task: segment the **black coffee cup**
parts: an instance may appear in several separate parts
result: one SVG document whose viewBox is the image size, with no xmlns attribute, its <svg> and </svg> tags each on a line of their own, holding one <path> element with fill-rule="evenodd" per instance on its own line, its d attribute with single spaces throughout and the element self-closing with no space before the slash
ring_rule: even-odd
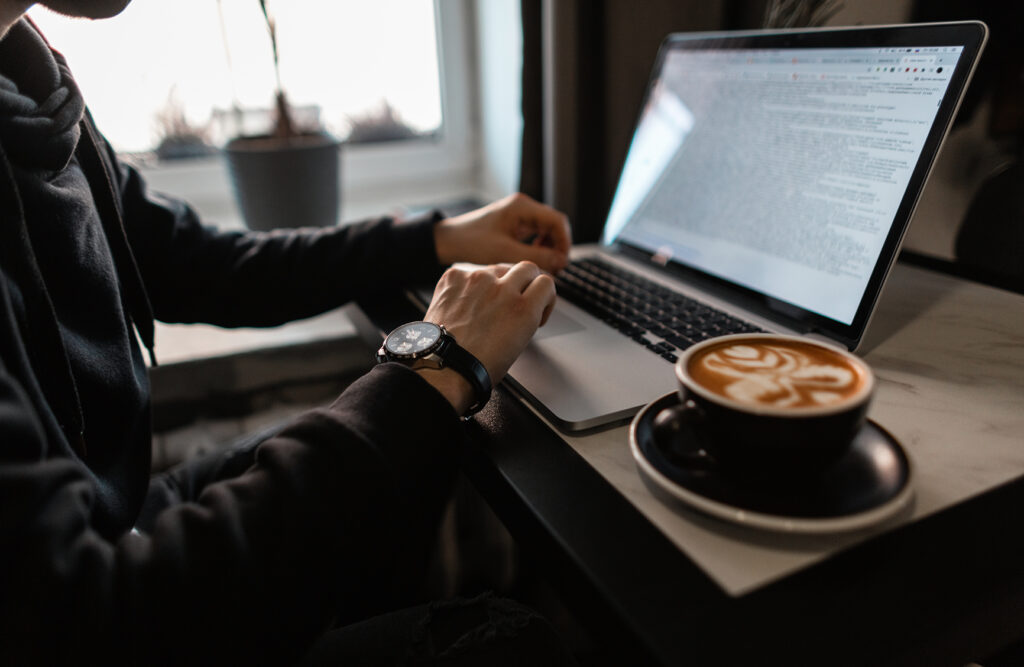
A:
<svg viewBox="0 0 1024 667">
<path fill-rule="evenodd" d="M 713 465 L 743 474 L 783 476 L 804 475 L 826 468 L 844 455 L 865 422 L 875 383 L 872 371 L 864 361 L 846 351 L 803 338 L 772 334 L 740 334 L 710 339 L 685 350 L 676 364 L 680 403 L 655 416 L 655 432 L 670 448 L 670 457 L 685 465 Z"/>
</svg>

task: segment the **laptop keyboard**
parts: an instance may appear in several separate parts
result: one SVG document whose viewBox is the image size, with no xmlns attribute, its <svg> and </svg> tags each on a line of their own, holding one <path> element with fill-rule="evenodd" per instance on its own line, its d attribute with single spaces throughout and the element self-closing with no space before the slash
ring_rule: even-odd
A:
<svg viewBox="0 0 1024 667">
<path fill-rule="evenodd" d="M 612 264 L 596 258 L 586 258 L 572 262 L 555 278 L 558 294 L 562 297 L 610 325 L 628 337 L 671 362 L 677 361 L 679 351 L 708 338 L 735 333 L 762 332 L 762 329 Z"/>
</svg>

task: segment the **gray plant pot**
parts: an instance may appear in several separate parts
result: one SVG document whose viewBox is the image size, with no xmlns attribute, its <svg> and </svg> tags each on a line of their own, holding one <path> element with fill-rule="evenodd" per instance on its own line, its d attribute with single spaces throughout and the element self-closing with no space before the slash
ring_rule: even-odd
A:
<svg viewBox="0 0 1024 667">
<path fill-rule="evenodd" d="M 237 199 L 247 226 L 251 229 L 261 231 L 284 227 L 329 226 L 337 224 L 340 201 L 340 142 L 326 132 L 285 139 L 279 139 L 266 136 L 241 137 L 228 142 L 225 149 Z"/>
</svg>

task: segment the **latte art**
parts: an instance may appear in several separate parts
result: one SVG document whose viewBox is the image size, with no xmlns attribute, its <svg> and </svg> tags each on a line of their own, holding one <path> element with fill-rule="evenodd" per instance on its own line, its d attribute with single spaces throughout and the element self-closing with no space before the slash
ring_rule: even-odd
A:
<svg viewBox="0 0 1024 667">
<path fill-rule="evenodd" d="M 690 374 L 701 386 L 740 403 L 785 408 L 821 407 L 835 404 L 857 393 L 865 381 L 853 365 L 840 355 L 819 346 L 770 342 L 744 341 L 713 346 L 691 359 L 689 365 Z"/>
</svg>

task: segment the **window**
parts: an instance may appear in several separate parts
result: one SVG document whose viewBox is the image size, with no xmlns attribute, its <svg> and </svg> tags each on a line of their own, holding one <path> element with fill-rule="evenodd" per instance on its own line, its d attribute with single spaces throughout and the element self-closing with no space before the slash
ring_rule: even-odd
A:
<svg viewBox="0 0 1024 667">
<path fill-rule="evenodd" d="M 448 191 L 472 183 L 475 139 L 470 94 L 472 76 L 468 0 L 291 0 L 272 0 L 267 4 L 277 23 L 282 83 L 300 118 L 317 118 L 336 136 L 356 138 L 367 124 L 389 122 L 405 140 L 345 145 L 342 185 L 348 200 L 351 192 L 401 189 L 403 183 L 421 183 L 420 190 L 432 191 L 443 181 Z M 274 71 L 269 38 L 257 0 L 177 0 L 173 2 L 134 2 L 117 18 L 90 23 L 64 18 L 38 6 L 29 12 L 54 46 L 66 55 L 99 126 L 117 150 L 150 158 L 168 133 L 192 133 L 211 146 L 219 146 L 241 127 L 246 134 L 267 130 L 274 90 Z M 194 162 L 187 167 L 197 188 L 209 180 L 194 175 L 205 167 Z M 170 191 L 201 200 L 212 193 L 194 193 L 187 186 Z M 169 172 L 182 171 L 170 161 L 160 161 Z M 222 169 L 218 160 L 211 160 L 208 169 Z"/>
<path fill-rule="evenodd" d="M 231 109 L 267 112 L 274 92 L 274 72 L 269 38 L 257 0 L 178 0 L 174 3 L 135 2 L 116 18 L 87 26 L 36 8 L 31 13 L 52 42 L 69 57 L 99 123 L 117 150 L 132 152 L 150 151 L 159 143 L 162 117 L 179 108 L 190 126 L 210 131 L 212 141 L 222 141 L 233 133 Z M 370 4 L 357 0 L 309 0 L 268 2 L 276 19 L 281 58 L 281 79 L 294 106 L 311 111 L 334 133 L 344 137 L 361 128 L 386 105 L 412 135 L 429 135 L 441 129 L 441 105 L 434 9 L 432 0 L 381 0 Z M 249 132 L 262 130 L 250 121 Z"/>
</svg>

